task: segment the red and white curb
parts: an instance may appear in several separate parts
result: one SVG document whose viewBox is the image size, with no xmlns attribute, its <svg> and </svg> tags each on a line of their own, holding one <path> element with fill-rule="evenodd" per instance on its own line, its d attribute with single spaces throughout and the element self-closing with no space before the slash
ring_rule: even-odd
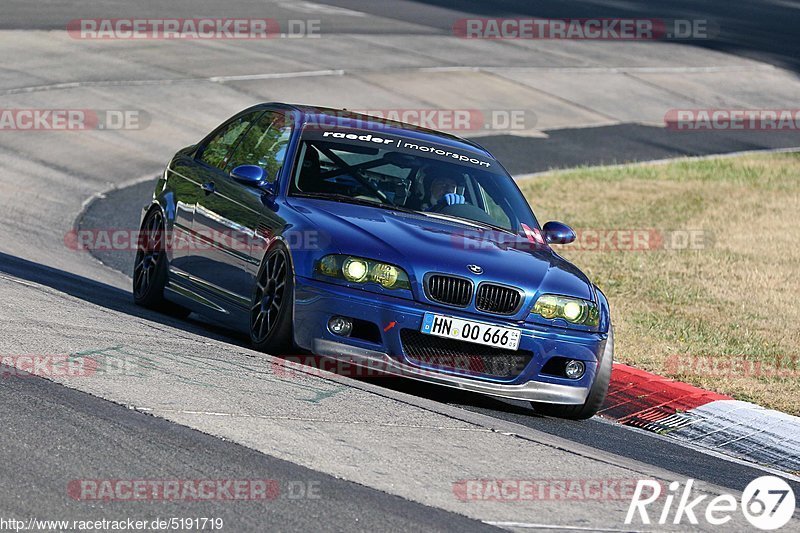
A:
<svg viewBox="0 0 800 533">
<path fill-rule="evenodd" d="M 654 432 L 666 437 L 765 466 L 788 472 L 800 473 L 800 418 L 709 391 L 621 364 L 614 364 L 610 389 L 600 415 L 626 425 Z"/>
</svg>

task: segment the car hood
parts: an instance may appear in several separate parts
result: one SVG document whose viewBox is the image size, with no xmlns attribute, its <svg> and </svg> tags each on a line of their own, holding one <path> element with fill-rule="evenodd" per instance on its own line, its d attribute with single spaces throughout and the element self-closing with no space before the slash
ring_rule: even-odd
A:
<svg viewBox="0 0 800 533">
<path fill-rule="evenodd" d="M 305 198 L 292 198 L 292 206 L 310 221 L 314 229 L 320 233 L 319 242 L 327 243 L 325 253 L 343 253 L 382 261 L 400 266 L 412 277 L 412 282 L 420 283 L 426 273 L 437 272 L 472 278 L 476 283 L 491 281 L 523 288 L 529 296 L 545 292 L 573 296 L 594 301 L 594 292 L 590 281 L 579 269 L 555 253 L 546 245 L 533 246 L 525 237 L 504 232 L 483 230 L 473 226 L 422 214 L 415 214 L 347 203 Z M 480 276 L 470 272 L 467 265 L 478 265 L 483 271 Z"/>
</svg>

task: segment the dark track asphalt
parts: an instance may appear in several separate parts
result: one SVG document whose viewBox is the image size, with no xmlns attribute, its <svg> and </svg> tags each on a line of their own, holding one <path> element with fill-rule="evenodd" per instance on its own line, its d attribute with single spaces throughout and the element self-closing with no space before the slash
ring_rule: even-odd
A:
<svg viewBox="0 0 800 533">
<path fill-rule="evenodd" d="M 4 480 L 0 500 L 3 518 L 27 519 L 31 517 L 65 520 L 141 520 L 168 519 L 172 517 L 222 518 L 225 531 L 423 531 L 495 530 L 482 523 L 323 474 L 115 404 L 37 377 L 6 377 L 0 387 L 0 402 L 3 411 L 0 444 L 4 456 L 0 464 L 0 479 Z M 277 481 L 281 494 L 276 499 L 251 501 L 145 502 L 93 502 L 72 499 L 67 492 L 68 482 L 87 478 L 179 480 L 228 479 L 242 480 L 263 479 Z M 297 498 L 299 487 L 312 487 L 318 498 Z M 37 424 L 30 424 L 30 410 L 37 412 Z"/>
<path fill-rule="evenodd" d="M 739 131 L 693 132 L 675 131 L 660 127 L 630 124 L 610 126 L 546 131 L 548 138 L 535 138 L 503 135 L 477 138 L 477 142 L 485 147 L 506 166 L 512 174 L 530 173 L 555 168 L 568 168 L 586 165 L 610 164 L 747 151 L 796 147 L 800 146 L 800 132 L 782 131 Z"/>
<path fill-rule="evenodd" d="M 649 18 L 707 20 L 710 27 L 719 27 L 719 33 L 712 38 L 683 42 L 697 46 L 749 57 L 798 71 L 800 67 L 800 40 L 796 31 L 800 24 L 800 10 L 796 1 L 731 0 L 709 0 L 701 2 L 686 0 L 633 0 L 622 2 L 600 2 L 590 0 L 433 0 L 318 0 L 319 3 L 343 7 L 424 26 L 443 33 L 451 32 L 455 20 L 471 15 L 489 17 L 588 18 Z M 69 20 L 81 18 L 107 17 L 112 18 L 157 16 L 162 17 L 196 16 L 215 17 L 248 17 L 257 16 L 281 19 L 286 16 L 297 18 L 298 12 L 258 0 L 235 0 L 224 2 L 212 0 L 173 0 L 167 3 L 149 0 L 136 2 L 105 0 L 78 3 L 67 0 L 52 0 L 45 4 L 28 0 L 4 0 L 0 29 L 63 29 Z M 353 18 L 322 15 L 325 33 L 368 33 L 372 30 Z"/>
<path fill-rule="evenodd" d="M 425 24 L 443 31 L 452 31 L 454 18 L 463 17 L 465 12 L 480 17 L 596 18 L 648 18 L 702 20 L 708 21 L 708 28 L 719 28 L 719 33 L 714 38 L 681 42 L 759 60 L 795 70 L 800 70 L 800 40 L 796 31 L 800 24 L 800 10 L 796 1 L 731 0 L 631 0 L 623 2 L 583 0 L 376 0 L 366 3 L 361 0 L 320 0 L 323 3 L 346 7 L 405 21 Z"/>
</svg>

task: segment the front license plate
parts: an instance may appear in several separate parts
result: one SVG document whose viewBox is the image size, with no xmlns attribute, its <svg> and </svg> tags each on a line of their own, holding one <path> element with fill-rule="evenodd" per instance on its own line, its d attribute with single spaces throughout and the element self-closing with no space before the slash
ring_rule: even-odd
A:
<svg viewBox="0 0 800 533">
<path fill-rule="evenodd" d="M 503 327 L 485 323 L 434 314 L 426 312 L 421 329 L 421 333 L 484 345 L 511 350 L 517 350 L 520 342 L 521 332 L 517 329 Z"/>
</svg>

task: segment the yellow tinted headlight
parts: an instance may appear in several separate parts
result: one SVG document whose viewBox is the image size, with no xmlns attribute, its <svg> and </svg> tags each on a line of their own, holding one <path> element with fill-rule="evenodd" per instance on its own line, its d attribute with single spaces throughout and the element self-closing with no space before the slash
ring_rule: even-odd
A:
<svg viewBox="0 0 800 533">
<path fill-rule="evenodd" d="M 561 318 L 571 323 L 595 327 L 599 325 L 599 311 L 594 303 L 581 299 L 550 294 L 544 294 L 538 298 L 531 312 L 540 316 L 546 319 L 552 319 Z"/>
<path fill-rule="evenodd" d="M 402 269 L 396 266 L 378 261 L 339 254 L 333 254 L 324 257 L 318 261 L 315 268 L 317 272 L 326 276 L 342 279 L 355 283 L 363 283 L 374 282 L 387 289 L 410 289 L 410 283 L 407 273 Z"/>
<path fill-rule="evenodd" d="M 398 268 L 388 264 L 378 263 L 373 266 L 371 274 L 373 280 L 386 288 L 392 288 L 397 282 L 401 273 Z"/>
<path fill-rule="evenodd" d="M 348 258 L 344 263 L 342 269 L 344 276 L 348 281 L 357 282 L 361 282 L 365 280 L 369 271 L 369 266 L 366 261 L 358 258 Z"/>
</svg>

